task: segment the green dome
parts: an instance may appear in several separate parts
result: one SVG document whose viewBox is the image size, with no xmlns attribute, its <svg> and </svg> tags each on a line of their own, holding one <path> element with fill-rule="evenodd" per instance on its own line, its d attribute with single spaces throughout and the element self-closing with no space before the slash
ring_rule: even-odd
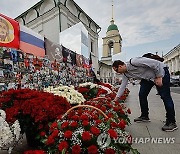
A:
<svg viewBox="0 0 180 154">
<path fill-rule="evenodd" d="M 108 27 L 107 32 L 113 30 L 118 30 L 118 29 L 117 25 L 113 24 L 112 24 Z"/>
</svg>

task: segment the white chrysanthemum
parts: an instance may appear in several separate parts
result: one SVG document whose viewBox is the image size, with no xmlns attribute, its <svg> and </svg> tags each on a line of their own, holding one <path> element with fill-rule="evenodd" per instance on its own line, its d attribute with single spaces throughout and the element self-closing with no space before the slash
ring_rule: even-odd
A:
<svg viewBox="0 0 180 154">
<path fill-rule="evenodd" d="M 13 131 L 14 130 L 15 139 L 17 142 L 20 138 L 20 134 L 21 130 L 20 125 L 18 120 L 17 119 L 11 127 Z"/>
<path fill-rule="evenodd" d="M 74 87 L 75 86 L 69 86 L 71 87 L 65 86 L 58 86 L 60 87 L 52 88 L 51 87 L 51 91 L 47 91 L 54 94 L 55 95 L 61 96 L 66 98 L 71 104 L 80 104 L 84 102 L 85 100 L 82 94 L 75 90 Z M 44 89 L 46 91 L 47 89 L 48 88 Z"/>
<path fill-rule="evenodd" d="M 12 126 L 8 126 L 10 125 L 6 122 L 5 118 L 6 120 L 6 115 L 4 111 L 2 110 L 0 110 L 0 149 L 8 149 L 9 151 L 10 152 L 13 148 L 14 147 L 16 142 L 19 141 L 20 135 L 20 130 L 21 132 L 20 126 L 18 120 L 16 120 Z"/>
<path fill-rule="evenodd" d="M 79 84 L 80 87 L 85 87 L 90 86 L 91 90 L 93 88 L 98 88 L 98 84 L 95 84 L 90 82 L 86 82 L 86 83 Z"/>
</svg>

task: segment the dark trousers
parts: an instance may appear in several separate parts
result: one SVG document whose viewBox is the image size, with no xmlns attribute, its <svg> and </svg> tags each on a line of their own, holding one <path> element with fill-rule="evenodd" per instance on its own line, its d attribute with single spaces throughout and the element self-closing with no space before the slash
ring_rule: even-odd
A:
<svg viewBox="0 0 180 154">
<path fill-rule="evenodd" d="M 166 112 L 166 120 L 169 122 L 176 122 L 175 119 L 175 114 L 174 105 L 170 92 L 170 75 L 168 69 L 169 68 L 164 68 L 165 72 L 165 74 L 163 78 L 163 86 L 159 87 L 160 86 L 156 86 L 157 89 L 159 94 L 160 95 L 162 100 L 163 100 Z M 139 98 L 141 110 L 141 116 L 143 116 L 148 117 L 149 113 L 148 102 L 147 97 L 152 87 L 156 84 L 153 83 L 155 82 L 149 81 L 142 79 L 140 85 Z"/>
</svg>

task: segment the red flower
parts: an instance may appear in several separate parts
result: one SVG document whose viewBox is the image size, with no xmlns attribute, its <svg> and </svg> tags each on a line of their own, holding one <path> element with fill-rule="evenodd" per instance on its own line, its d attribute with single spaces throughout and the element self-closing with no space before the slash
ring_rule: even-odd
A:
<svg viewBox="0 0 180 154">
<path fill-rule="evenodd" d="M 104 106 L 103 105 L 100 109 L 104 112 L 106 112 L 106 107 Z"/>
<path fill-rule="evenodd" d="M 80 118 L 82 120 L 88 120 L 89 119 L 87 115 L 81 115 Z"/>
<path fill-rule="evenodd" d="M 121 129 L 124 129 L 126 125 L 126 123 L 123 119 L 118 123 L 120 124 L 118 124 Z"/>
<path fill-rule="evenodd" d="M 131 113 L 131 111 L 129 107 L 127 111 L 130 115 Z"/>
<path fill-rule="evenodd" d="M 65 122 L 63 123 L 62 123 L 61 127 L 62 129 L 66 128 L 69 124 L 69 122 Z"/>
<path fill-rule="evenodd" d="M 108 148 L 108 149 L 105 150 L 105 154 L 115 154 L 115 150 L 113 149 Z"/>
<path fill-rule="evenodd" d="M 72 147 L 72 154 L 80 154 L 81 153 L 81 149 L 79 145 L 75 145 L 73 146 Z"/>
<path fill-rule="evenodd" d="M 82 133 L 82 137 L 83 141 L 87 141 L 91 140 L 91 134 L 87 131 L 85 131 Z"/>
<path fill-rule="evenodd" d="M 114 107 L 113 110 L 117 112 L 118 110 L 119 112 L 119 108 L 118 107 Z"/>
<path fill-rule="evenodd" d="M 89 125 L 89 121 L 86 120 L 82 122 L 83 127 L 84 126 L 88 126 Z"/>
<path fill-rule="evenodd" d="M 95 121 L 97 122 L 96 123 L 97 125 L 101 123 L 103 121 L 99 119 Z"/>
<path fill-rule="evenodd" d="M 57 129 L 53 131 L 51 135 L 53 138 L 57 137 L 59 133 L 59 131 Z"/>
<path fill-rule="evenodd" d="M 124 115 L 126 113 L 121 109 L 120 108 L 120 113 Z"/>
<path fill-rule="evenodd" d="M 57 128 L 58 126 L 57 122 L 53 122 L 51 125 L 51 128 Z"/>
<path fill-rule="evenodd" d="M 79 87 L 78 90 L 78 92 L 83 93 L 85 93 L 89 92 L 89 89 L 85 87 Z"/>
<path fill-rule="evenodd" d="M 125 100 L 126 98 L 125 94 L 124 96 L 123 94 L 120 98 L 120 100 Z"/>
<path fill-rule="evenodd" d="M 98 154 L 98 150 L 97 146 L 93 145 L 92 145 L 88 147 L 88 154 Z"/>
<path fill-rule="evenodd" d="M 76 121 L 80 120 L 79 119 L 79 116 L 75 115 L 70 118 Z"/>
<path fill-rule="evenodd" d="M 97 136 L 100 134 L 100 131 L 97 127 L 93 126 L 90 128 L 90 130 L 92 133 L 93 134 Z"/>
<path fill-rule="evenodd" d="M 41 133 L 40 131 L 40 136 L 45 136 L 46 134 L 43 130 Z"/>
<path fill-rule="evenodd" d="M 99 119 L 98 118 L 98 116 L 96 115 L 92 115 L 92 119 L 95 120 Z"/>
<path fill-rule="evenodd" d="M 113 113 L 108 113 L 107 117 L 108 116 L 110 118 L 114 117 L 113 116 Z"/>
<path fill-rule="evenodd" d="M 78 125 L 79 124 L 75 121 L 70 124 L 71 127 L 75 127 L 75 129 Z"/>
<path fill-rule="evenodd" d="M 111 122 L 111 126 L 113 127 L 117 127 L 118 126 L 116 122 Z"/>
<path fill-rule="evenodd" d="M 55 140 L 54 140 L 53 136 L 50 135 L 47 140 L 46 143 L 46 145 L 49 145 L 54 144 Z"/>
<path fill-rule="evenodd" d="M 70 138 L 72 137 L 72 131 L 68 130 L 69 131 L 65 131 L 64 136 L 64 137 L 69 139 Z"/>
<path fill-rule="evenodd" d="M 115 130 L 111 129 L 109 129 L 108 132 L 111 138 L 117 138 L 118 136 L 117 137 L 117 132 Z"/>
<path fill-rule="evenodd" d="M 58 146 L 59 151 L 62 152 L 64 148 L 65 149 L 67 150 L 68 146 L 68 143 L 66 141 L 62 141 Z"/>
</svg>

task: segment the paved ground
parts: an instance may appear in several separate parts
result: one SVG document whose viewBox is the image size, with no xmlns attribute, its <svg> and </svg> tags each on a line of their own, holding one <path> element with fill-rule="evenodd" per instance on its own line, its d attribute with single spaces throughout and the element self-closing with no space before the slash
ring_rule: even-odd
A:
<svg viewBox="0 0 180 154">
<path fill-rule="evenodd" d="M 163 126 L 163 122 L 165 119 L 165 113 L 164 106 L 160 98 L 156 93 L 156 89 L 153 88 L 149 96 L 149 100 L 150 116 L 151 122 L 147 123 L 135 123 L 134 124 L 133 119 L 139 116 L 140 112 L 139 104 L 138 99 L 138 95 L 139 85 L 134 85 L 136 86 L 129 85 L 130 93 L 128 98 L 126 102 L 127 106 L 131 108 L 132 113 L 130 117 L 132 123 L 127 129 L 132 135 L 134 140 L 133 147 L 138 149 L 138 151 L 142 154 L 180 154 L 180 134 L 179 129 L 173 132 L 165 132 L 161 131 L 161 127 Z M 177 125 L 180 127 L 180 94 L 175 93 L 171 93 L 175 104 Z M 22 151 L 28 149 L 25 138 L 24 138 L 23 142 L 17 147 L 13 150 L 13 154 L 22 154 Z M 0 151 L 0 154 L 7 154 L 7 152 L 5 151 Z M 169 141 L 171 143 L 166 143 Z M 146 141 L 147 143 L 144 142 Z"/>
<path fill-rule="evenodd" d="M 127 106 L 131 108 L 132 113 L 130 117 L 132 124 L 127 129 L 132 135 L 134 139 L 134 142 L 133 147 L 138 149 L 138 151 L 142 154 L 180 154 L 180 129 L 177 130 L 173 132 L 163 132 L 161 129 L 164 123 L 163 122 L 165 119 L 165 111 L 163 103 L 160 98 L 160 96 L 155 94 L 157 93 L 155 88 L 154 87 L 149 95 L 149 100 L 150 116 L 151 122 L 147 123 L 136 123 L 132 120 L 140 115 L 140 109 L 138 99 L 138 95 L 139 85 L 131 86 L 130 84 L 129 88 L 130 90 L 130 94 L 127 100 Z M 178 127 L 180 127 L 180 94 L 175 93 L 171 93 L 175 104 L 176 114 L 176 118 Z M 146 139 L 147 143 L 144 143 Z M 169 141 L 171 143 L 166 143 Z"/>
</svg>

